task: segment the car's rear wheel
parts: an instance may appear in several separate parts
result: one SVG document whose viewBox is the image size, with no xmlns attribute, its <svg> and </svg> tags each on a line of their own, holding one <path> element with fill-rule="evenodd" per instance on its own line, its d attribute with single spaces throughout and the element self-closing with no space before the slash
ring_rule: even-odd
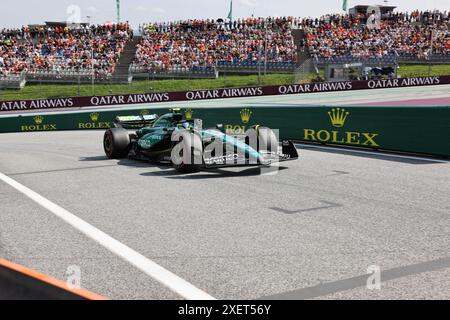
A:
<svg viewBox="0 0 450 320">
<path fill-rule="evenodd" d="M 131 149 L 131 145 L 130 138 L 128 131 L 124 129 L 120 128 L 113 128 L 106 131 L 104 137 L 104 142 L 103 140 L 105 155 L 110 159 L 122 159 L 127 157 Z"/>
</svg>

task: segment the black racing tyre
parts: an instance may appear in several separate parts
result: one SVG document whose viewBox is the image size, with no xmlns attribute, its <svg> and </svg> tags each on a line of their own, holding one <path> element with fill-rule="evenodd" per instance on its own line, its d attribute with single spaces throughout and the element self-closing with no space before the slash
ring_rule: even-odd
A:
<svg viewBox="0 0 450 320">
<path fill-rule="evenodd" d="M 255 126 L 253 129 L 257 130 L 258 141 L 258 151 L 260 151 L 262 147 L 264 151 L 275 152 L 279 152 L 278 151 L 279 142 L 277 137 L 274 132 L 270 128 L 264 127 Z"/>
<path fill-rule="evenodd" d="M 130 138 L 128 131 L 122 128 L 112 128 L 105 132 L 103 144 L 104 144 L 104 149 L 106 156 L 110 159 L 122 159 L 127 157 L 131 149 L 131 145 Z"/>
<path fill-rule="evenodd" d="M 200 155 L 201 158 L 203 153 L 202 147 L 201 138 L 194 134 L 183 134 L 178 143 L 174 147 L 177 151 L 181 161 L 176 161 L 172 159 L 173 166 L 178 172 L 183 173 L 195 173 L 200 171 L 200 164 L 195 163 L 195 154 Z M 185 155 L 184 152 L 186 150 L 190 150 L 190 157 Z"/>
</svg>

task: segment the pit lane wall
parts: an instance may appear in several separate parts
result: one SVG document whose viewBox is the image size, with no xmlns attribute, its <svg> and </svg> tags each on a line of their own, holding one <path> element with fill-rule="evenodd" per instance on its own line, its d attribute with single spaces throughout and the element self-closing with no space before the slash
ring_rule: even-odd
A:
<svg viewBox="0 0 450 320">
<path fill-rule="evenodd" d="M 328 144 L 424 154 L 442 157 L 450 158 L 450 107 L 359 107 L 355 106 L 343 107 L 320 107 L 316 106 L 306 107 L 279 106 L 275 107 L 255 107 L 249 106 L 245 108 L 197 108 L 181 110 L 189 118 L 202 118 L 204 127 L 213 127 L 217 124 L 222 124 L 227 132 L 238 134 L 244 132 L 253 125 L 261 125 L 280 130 L 281 138 L 314 143 Z M 67 130 L 91 130 L 95 129 L 104 130 L 110 127 L 116 116 L 154 114 L 161 115 L 167 113 L 169 109 L 148 108 L 140 110 L 122 110 L 68 113 L 35 115 L 31 116 L 12 116 L 0 118 L 0 132 L 25 132 Z"/>
</svg>

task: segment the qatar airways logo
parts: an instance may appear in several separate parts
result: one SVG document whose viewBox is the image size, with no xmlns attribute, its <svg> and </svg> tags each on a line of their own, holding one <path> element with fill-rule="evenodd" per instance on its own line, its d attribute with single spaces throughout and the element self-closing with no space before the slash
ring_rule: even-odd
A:
<svg viewBox="0 0 450 320">
<path fill-rule="evenodd" d="M 250 88 L 235 88 L 219 90 L 210 90 L 188 91 L 186 94 L 186 100 L 198 100 L 213 99 L 228 98 L 239 97 L 258 96 L 262 96 L 264 93 L 262 87 L 254 87 Z"/>
<path fill-rule="evenodd" d="M 96 96 L 91 98 L 90 101 L 91 105 L 97 106 L 110 105 L 136 104 L 146 103 L 163 102 L 169 101 L 170 99 L 169 93 L 166 92 L 162 93 L 140 94 L 135 94 L 127 96 L 120 95 L 114 96 Z"/>
<path fill-rule="evenodd" d="M 399 79 L 377 80 L 372 80 L 368 81 L 368 88 L 372 89 L 383 88 L 407 87 L 413 86 L 440 85 L 440 77 L 436 76 L 434 77 L 427 77 L 405 78 Z"/>
<path fill-rule="evenodd" d="M 340 91 L 353 90 L 352 82 L 349 81 L 345 82 L 336 82 L 324 83 L 300 84 L 284 86 L 279 86 L 278 93 L 282 95 L 288 94 L 311 93 L 317 92 Z"/>
</svg>

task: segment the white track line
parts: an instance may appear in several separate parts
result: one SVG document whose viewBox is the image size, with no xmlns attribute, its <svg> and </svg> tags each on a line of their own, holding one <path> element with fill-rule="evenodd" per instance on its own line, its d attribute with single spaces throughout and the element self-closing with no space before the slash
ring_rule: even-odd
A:
<svg viewBox="0 0 450 320">
<path fill-rule="evenodd" d="M 182 297 L 188 300 L 215 300 L 215 298 L 197 288 L 188 282 L 174 274 L 147 258 L 98 229 L 84 221 L 68 211 L 0 172 L 0 180 L 1 180 L 37 203 L 81 232 L 98 243 L 134 266 Z"/>
<path fill-rule="evenodd" d="M 295 146 L 299 148 L 304 147 L 304 148 L 319 149 L 334 151 L 344 151 L 350 153 L 360 154 L 364 154 L 382 157 L 387 157 L 404 159 L 415 160 L 425 161 L 439 163 L 450 163 L 450 160 L 441 160 L 430 158 L 414 156 L 402 155 L 393 154 L 376 152 L 377 151 L 371 151 L 359 150 L 347 148 L 326 146 L 322 146 L 310 144 L 295 143 Z"/>
</svg>

